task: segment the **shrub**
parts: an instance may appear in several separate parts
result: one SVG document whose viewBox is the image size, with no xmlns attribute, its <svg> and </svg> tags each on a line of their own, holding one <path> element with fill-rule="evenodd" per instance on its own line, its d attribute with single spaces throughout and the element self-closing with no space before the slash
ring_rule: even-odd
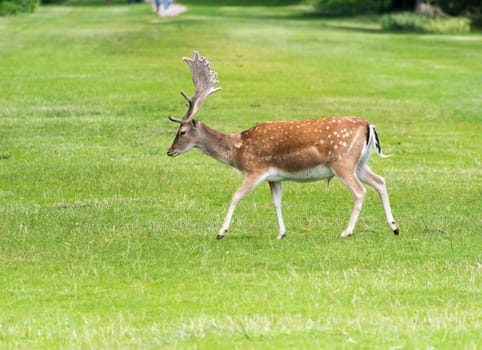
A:
<svg viewBox="0 0 482 350">
<path fill-rule="evenodd" d="M 470 31 L 470 19 L 463 17 L 431 17 L 423 16 L 407 12 L 400 13 L 385 15 L 381 17 L 381 24 L 383 29 L 394 31 L 406 31 L 432 33 L 465 33 Z"/>
<path fill-rule="evenodd" d="M 18 5 L 16 3 L 8 1 L 1 1 L 0 4 L 0 16 L 13 15 L 17 14 L 18 13 L 20 9 Z"/>
<path fill-rule="evenodd" d="M 19 13 L 29 13 L 33 12 L 38 4 L 38 0 L 0 0 L 0 16 L 11 15 L 15 15 Z"/>
<path fill-rule="evenodd" d="M 474 7 L 476 6 L 473 7 L 467 11 L 467 15 L 471 20 L 471 24 L 475 27 L 482 28 L 482 6 L 478 7 Z"/>
</svg>

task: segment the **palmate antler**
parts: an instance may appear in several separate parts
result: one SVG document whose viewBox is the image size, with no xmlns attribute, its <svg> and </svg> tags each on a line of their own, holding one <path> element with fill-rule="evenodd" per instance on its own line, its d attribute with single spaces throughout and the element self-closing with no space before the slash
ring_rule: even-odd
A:
<svg viewBox="0 0 482 350">
<path fill-rule="evenodd" d="M 204 57 L 200 56 L 197 51 L 193 51 L 194 55 L 193 59 L 186 57 L 182 58 L 189 66 L 191 71 L 193 83 L 195 88 L 195 92 L 193 96 L 189 97 L 183 92 L 181 92 L 182 96 L 186 99 L 188 110 L 182 119 L 174 118 L 173 116 L 169 116 L 170 120 L 175 122 L 182 123 L 192 119 L 193 116 L 201 106 L 205 99 L 210 95 L 220 90 L 220 87 L 214 88 L 215 85 L 220 82 L 217 79 L 217 73 L 211 70 L 211 63 Z"/>
</svg>

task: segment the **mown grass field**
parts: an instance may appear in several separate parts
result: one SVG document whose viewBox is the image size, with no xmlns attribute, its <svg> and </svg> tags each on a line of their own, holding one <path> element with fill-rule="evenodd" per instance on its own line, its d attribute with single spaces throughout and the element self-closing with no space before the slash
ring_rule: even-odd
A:
<svg viewBox="0 0 482 350">
<path fill-rule="evenodd" d="M 482 37 L 479 33 L 461 36 L 394 34 L 381 31 L 374 19 L 324 19 L 311 16 L 304 7 L 203 6 L 188 0 L 189 12 L 177 18 L 157 18 L 147 5 L 41 7 L 34 15 L 0 19 L 0 349 L 254 348 L 259 349 L 478 349 L 482 343 L 482 172 L 481 168 L 482 98 Z M 284 185 L 284 215 L 289 238 L 277 242 L 277 224 L 267 185 L 262 186 L 239 205 L 225 240 L 214 240 L 232 194 L 243 178 L 236 171 L 195 151 L 173 160 L 165 155 L 177 128 L 165 118 L 170 112 L 179 117 L 185 112 L 180 90 L 192 92 L 189 70 L 181 60 L 195 49 L 211 59 L 224 90 L 210 97 L 197 116 L 206 123 L 225 132 L 237 132 L 261 121 L 302 119 L 334 115 L 359 115 L 376 124 L 384 152 L 394 156 L 388 159 L 372 158 L 371 167 L 386 178 L 394 212 L 402 233 L 396 238 L 385 223 L 378 195 L 370 189 L 353 238 L 339 239 L 352 209 L 352 197 L 339 181 Z"/>
</svg>

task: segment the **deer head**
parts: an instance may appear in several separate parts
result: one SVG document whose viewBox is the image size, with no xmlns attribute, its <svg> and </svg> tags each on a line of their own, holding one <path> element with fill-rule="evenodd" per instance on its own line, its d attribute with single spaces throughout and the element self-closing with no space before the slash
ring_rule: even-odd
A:
<svg viewBox="0 0 482 350">
<path fill-rule="evenodd" d="M 188 151 L 196 145 L 197 129 L 198 122 L 193 117 L 208 96 L 222 89 L 213 87 L 219 82 L 217 79 L 217 73 L 211 70 L 211 63 L 204 57 L 200 56 L 197 51 L 193 51 L 194 55 L 193 59 L 185 57 L 183 59 L 189 66 L 191 71 L 195 92 L 192 97 L 188 97 L 182 90 L 181 94 L 187 102 L 187 113 L 180 119 L 176 118 L 171 115 L 168 116 L 169 120 L 181 124 L 173 142 L 167 153 L 170 156 L 177 156 Z"/>
</svg>

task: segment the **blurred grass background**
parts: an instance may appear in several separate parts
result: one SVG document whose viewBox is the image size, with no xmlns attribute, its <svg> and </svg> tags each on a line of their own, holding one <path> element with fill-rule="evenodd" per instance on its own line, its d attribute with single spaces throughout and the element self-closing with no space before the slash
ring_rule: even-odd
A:
<svg viewBox="0 0 482 350">
<path fill-rule="evenodd" d="M 43 6 L 30 16 L 0 18 L 0 256 L 0 341 L 3 348 L 226 348 L 349 348 L 476 348 L 480 342 L 481 234 L 481 60 L 482 37 L 476 33 L 460 35 L 393 34 L 382 31 L 378 22 L 370 18 L 315 18 L 305 6 L 237 6 L 188 2 L 190 12 L 174 18 L 161 18 L 152 13 L 149 5 L 79 6 Z M 232 194 L 243 178 L 236 171 L 194 151 L 174 160 L 164 156 L 177 128 L 165 118 L 169 113 L 182 116 L 185 104 L 178 91 L 192 92 L 192 82 L 182 56 L 190 56 L 194 48 L 210 59 L 224 90 L 209 98 L 197 116 L 207 124 L 225 132 L 238 132 L 261 121 L 311 118 L 334 115 L 359 115 L 376 124 L 384 151 L 395 156 L 389 159 L 372 158 L 372 167 L 387 179 L 394 214 L 401 227 L 401 237 L 394 237 L 386 227 L 378 197 L 370 190 L 353 238 L 339 239 L 352 207 L 351 196 L 338 181 L 285 185 L 284 212 L 289 239 L 276 242 L 276 219 L 267 186 L 262 186 L 239 205 L 229 235 L 220 243 L 214 239 Z"/>
</svg>

